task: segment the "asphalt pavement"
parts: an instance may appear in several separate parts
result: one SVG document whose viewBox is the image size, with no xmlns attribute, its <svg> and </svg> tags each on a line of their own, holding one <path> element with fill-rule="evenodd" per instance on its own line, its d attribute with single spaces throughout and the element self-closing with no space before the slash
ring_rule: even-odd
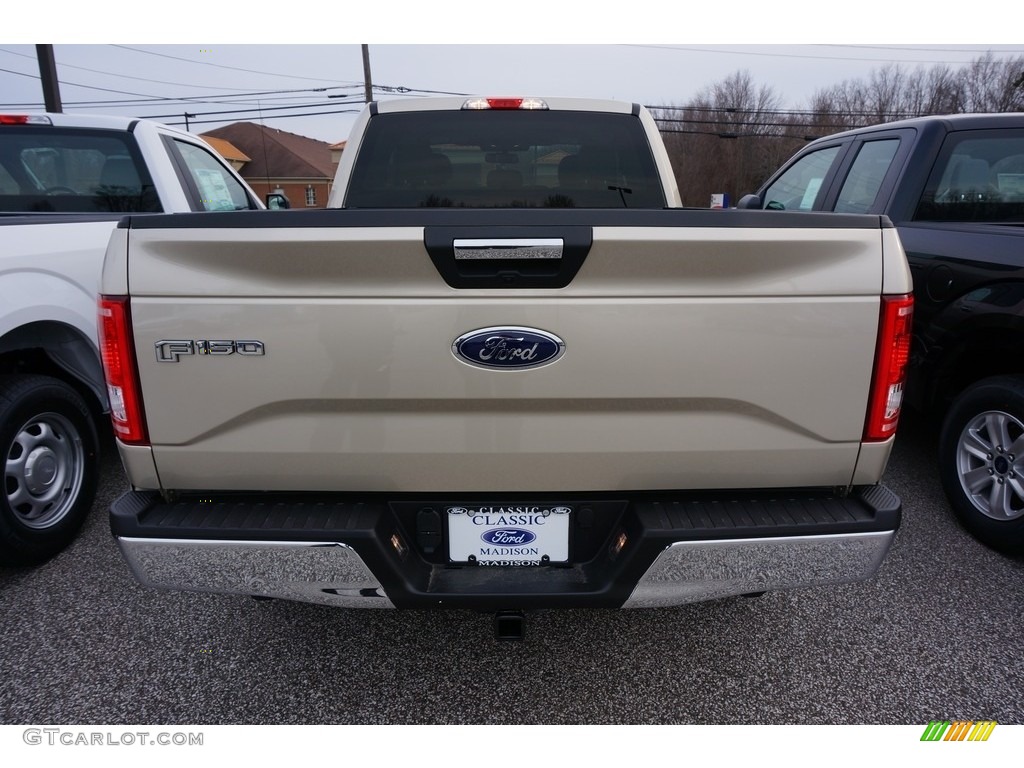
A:
<svg viewBox="0 0 1024 768">
<path fill-rule="evenodd" d="M 668 609 L 625 611 L 576 610 L 529 612 L 523 642 L 495 641 L 490 616 L 469 611 L 359 611 L 231 596 L 154 591 L 136 584 L 109 534 L 106 509 L 127 486 L 115 451 L 105 451 L 105 479 L 85 530 L 68 550 L 40 567 L 0 570 L 0 724 L 922 724 L 938 719 L 996 720 L 1001 724 L 1024 724 L 1024 559 L 1003 557 L 974 541 L 958 527 L 939 488 L 933 461 L 934 435 L 911 416 L 905 419 L 884 481 L 904 500 L 904 521 L 889 555 L 875 579 L 857 584 L 772 593 L 756 599 L 734 598 Z"/>
</svg>

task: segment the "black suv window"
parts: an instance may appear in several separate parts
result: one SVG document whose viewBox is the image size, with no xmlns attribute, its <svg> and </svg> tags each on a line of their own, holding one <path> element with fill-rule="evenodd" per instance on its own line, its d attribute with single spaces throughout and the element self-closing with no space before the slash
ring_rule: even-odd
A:
<svg viewBox="0 0 1024 768">
<path fill-rule="evenodd" d="M 888 139 L 865 142 L 859 150 L 840 191 L 834 208 L 835 212 L 850 213 L 865 213 L 871 210 L 883 181 L 899 146 L 899 138 Z"/>
<path fill-rule="evenodd" d="M 815 202 L 823 191 L 823 183 L 842 147 L 838 145 L 808 153 L 799 159 L 767 188 L 762 198 L 764 208 L 776 210 L 796 210 L 807 211 L 814 210 Z"/>
<path fill-rule="evenodd" d="M 966 221 L 996 223 L 1024 223 L 1024 130 L 994 133 L 980 131 L 953 133 L 948 136 L 927 184 L 914 217 L 917 221 Z"/>
</svg>

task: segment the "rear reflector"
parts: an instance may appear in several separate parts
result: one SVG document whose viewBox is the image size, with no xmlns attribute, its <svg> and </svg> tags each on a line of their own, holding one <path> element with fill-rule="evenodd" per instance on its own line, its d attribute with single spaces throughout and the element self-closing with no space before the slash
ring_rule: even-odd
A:
<svg viewBox="0 0 1024 768">
<path fill-rule="evenodd" d="M 913 297 L 909 295 L 882 298 L 881 315 L 875 365 L 864 437 L 865 441 L 872 442 L 884 441 L 895 433 L 901 409 L 910 353 L 913 306 Z"/>
<path fill-rule="evenodd" d="M 102 296 L 99 302 L 99 332 L 102 360 L 105 374 L 113 428 L 116 435 L 123 443 L 137 445 L 148 443 L 138 382 L 138 374 L 130 325 L 130 307 L 128 297 Z"/>
</svg>

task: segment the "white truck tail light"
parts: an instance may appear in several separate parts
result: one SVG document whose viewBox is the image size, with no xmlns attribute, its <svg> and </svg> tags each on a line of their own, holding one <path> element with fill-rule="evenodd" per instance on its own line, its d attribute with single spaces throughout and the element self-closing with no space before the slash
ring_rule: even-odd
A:
<svg viewBox="0 0 1024 768">
<path fill-rule="evenodd" d="M 138 374 L 130 325 L 130 307 L 128 297 L 102 296 L 99 302 L 99 330 L 101 353 L 110 404 L 112 424 L 116 435 L 123 443 L 135 445 L 148 444 L 140 392 L 138 385 Z"/>
<path fill-rule="evenodd" d="M 0 125 L 52 125 L 52 121 L 48 116 L 40 115 L 12 114 L 0 114 Z"/>
<path fill-rule="evenodd" d="M 462 106 L 462 110 L 548 110 L 548 105 L 543 100 L 534 98 L 476 98 L 468 99 Z"/>
<path fill-rule="evenodd" d="M 912 295 L 882 296 L 880 327 L 864 439 L 869 442 L 885 441 L 895 433 L 902 405 L 903 394 L 910 354 L 913 302 Z"/>
</svg>

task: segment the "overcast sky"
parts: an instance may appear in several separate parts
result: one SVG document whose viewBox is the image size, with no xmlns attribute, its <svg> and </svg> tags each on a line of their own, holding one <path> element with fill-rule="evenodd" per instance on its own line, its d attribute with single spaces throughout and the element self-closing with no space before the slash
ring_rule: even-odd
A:
<svg viewBox="0 0 1024 768">
<path fill-rule="evenodd" d="M 651 105 L 682 104 L 705 88 L 738 71 L 748 70 L 756 84 L 773 87 L 785 108 L 801 109 L 816 90 L 854 79 L 867 79 L 873 71 L 895 61 L 908 68 L 964 64 L 990 50 L 998 57 L 1024 56 L 1024 44 L 1001 41 L 992 15 L 973 22 L 989 31 L 973 36 L 971 19 L 944 28 L 942 4 L 928 6 L 932 30 L 904 24 L 884 2 L 875 10 L 860 2 L 865 24 L 849 23 L 829 42 L 811 43 L 802 24 L 826 25 L 820 5 L 802 19 L 795 7 L 753 2 L 748 10 L 739 2 L 668 5 L 639 0 L 603 9 L 591 2 L 558 9 L 520 0 L 506 14 L 499 3 L 430 3 L 429 8 L 398 11 L 396 6 L 380 3 L 360 9 L 303 3 L 295 15 L 279 4 L 273 19 L 244 33 L 238 7 L 219 12 L 204 3 L 200 16 L 181 14 L 176 22 L 161 12 L 159 28 L 139 22 L 118 26 L 107 19 L 139 19 L 141 4 L 106 4 L 108 17 L 70 3 L 46 37 L 35 32 L 37 15 L 21 6 L 0 37 L 0 111 L 41 108 L 43 100 L 34 42 L 53 42 L 65 111 L 150 117 L 182 125 L 187 111 L 191 130 L 199 132 L 238 120 L 250 120 L 329 142 L 344 140 L 363 99 L 363 66 L 359 39 L 368 40 L 375 98 L 424 97 L 431 93 L 575 96 L 621 99 Z M 179 43 L 195 36 L 197 28 L 213 36 L 213 42 Z M 1002 34 L 1020 37 L 1018 24 L 1005 24 Z M 256 44 L 249 41 L 269 38 L 283 42 Z M 900 29 L 917 29 L 916 34 L 895 34 Z M 501 44 L 468 44 L 488 39 Z M 892 23 L 880 23 L 886 12 Z"/>
</svg>

